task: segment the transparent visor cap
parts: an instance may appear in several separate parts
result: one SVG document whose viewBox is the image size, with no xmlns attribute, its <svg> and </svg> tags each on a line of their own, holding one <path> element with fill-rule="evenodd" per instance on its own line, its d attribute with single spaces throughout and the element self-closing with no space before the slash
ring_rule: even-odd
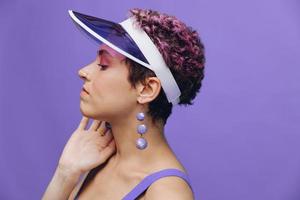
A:
<svg viewBox="0 0 300 200">
<path fill-rule="evenodd" d="M 179 100 L 180 92 L 179 88 L 170 72 L 168 67 L 159 68 L 157 64 L 151 65 L 154 62 L 158 62 L 157 58 L 150 60 L 152 63 L 149 62 L 139 47 L 133 39 L 123 27 L 121 24 L 110 21 L 96 17 L 80 13 L 75 11 L 70 10 L 68 11 L 75 25 L 87 38 L 92 39 L 94 44 L 105 44 L 111 48 L 132 60 L 148 68 L 153 71 L 162 82 L 162 86 L 165 92 L 169 102 L 171 102 L 173 105 L 178 104 Z M 149 46 L 149 43 L 145 45 Z M 152 55 L 154 53 L 149 53 Z M 149 59 L 149 55 L 147 58 Z"/>
<path fill-rule="evenodd" d="M 91 38 L 99 45 L 104 43 L 118 52 L 123 51 L 122 55 L 123 54 L 128 54 L 136 58 L 145 63 L 149 64 L 149 63 L 133 40 L 120 24 L 110 21 L 92 16 L 91 16 L 74 11 L 69 11 L 69 13 L 72 18 L 75 25 L 87 38 Z"/>
</svg>

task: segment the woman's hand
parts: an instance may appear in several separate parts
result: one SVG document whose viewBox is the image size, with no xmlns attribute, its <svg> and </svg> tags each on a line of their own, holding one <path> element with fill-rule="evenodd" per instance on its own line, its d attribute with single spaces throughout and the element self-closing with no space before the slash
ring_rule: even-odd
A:
<svg viewBox="0 0 300 200">
<path fill-rule="evenodd" d="M 112 135 L 111 130 L 105 127 L 105 121 L 94 120 L 89 129 L 85 128 L 87 126 L 90 118 L 83 116 L 80 123 L 77 128 L 73 133 L 67 143 L 65 147 L 59 160 L 59 167 L 62 171 L 66 171 L 70 174 L 81 174 L 86 172 L 92 169 L 105 162 L 115 151 L 115 144 L 114 139 Z M 103 136 L 100 135 L 105 133 L 105 135 Z"/>
</svg>

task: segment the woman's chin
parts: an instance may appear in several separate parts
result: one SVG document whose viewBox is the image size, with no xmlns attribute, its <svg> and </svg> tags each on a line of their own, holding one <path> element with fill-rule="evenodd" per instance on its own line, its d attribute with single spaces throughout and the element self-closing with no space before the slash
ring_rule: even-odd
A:
<svg viewBox="0 0 300 200">
<path fill-rule="evenodd" d="M 85 106 L 81 104 L 80 105 L 80 111 L 82 114 L 82 115 L 90 118 L 91 117 L 93 113 L 89 112 L 87 108 L 85 108 Z"/>
<path fill-rule="evenodd" d="M 84 107 L 85 106 L 80 106 L 80 111 L 82 114 L 82 115 L 92 119 L 97 119 L 100 117 L 96 114 L 98 113 L 96 113 L 92 110 L 90 110 Z"/>
</svg>

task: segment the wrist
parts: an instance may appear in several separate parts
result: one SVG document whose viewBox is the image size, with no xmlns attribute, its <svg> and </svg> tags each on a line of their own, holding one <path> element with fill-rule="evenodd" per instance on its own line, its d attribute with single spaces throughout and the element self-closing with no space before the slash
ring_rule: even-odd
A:
<svg viewBox="0 0 300 200">
<path fill-rule="evenodd" d="M 45 192 L 42 199 L 44 200 L 61 199 L 68 199 L 69 196 L 79 180 L 80 174 L 68 169 L 61 167 L 63 166 L 58 165 L 55 171 L 54 175 Z"/>
<path fill-rule="evenodd" d="M 58 177 L 65 182 L 71 182 L 76 183 L 78 180 L 81 174 L 81 172 L 77 170 L 71 169 L 73 168 L 68 168 L 60 164 L 57 167 L 55 174 L 58 176 L 56 177 Z"/>
</svg>

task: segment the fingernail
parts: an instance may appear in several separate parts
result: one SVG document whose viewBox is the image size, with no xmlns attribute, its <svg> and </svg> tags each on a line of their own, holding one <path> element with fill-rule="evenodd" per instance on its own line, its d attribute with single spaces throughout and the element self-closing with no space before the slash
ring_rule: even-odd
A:
<svg viewBox="0 0 300 200">
<path fill-rule="evenodd" d="M 105 122 L 105 125 L 107 129 L 111 129 L 111 125 L 107 122 Z"/>
</svg>

